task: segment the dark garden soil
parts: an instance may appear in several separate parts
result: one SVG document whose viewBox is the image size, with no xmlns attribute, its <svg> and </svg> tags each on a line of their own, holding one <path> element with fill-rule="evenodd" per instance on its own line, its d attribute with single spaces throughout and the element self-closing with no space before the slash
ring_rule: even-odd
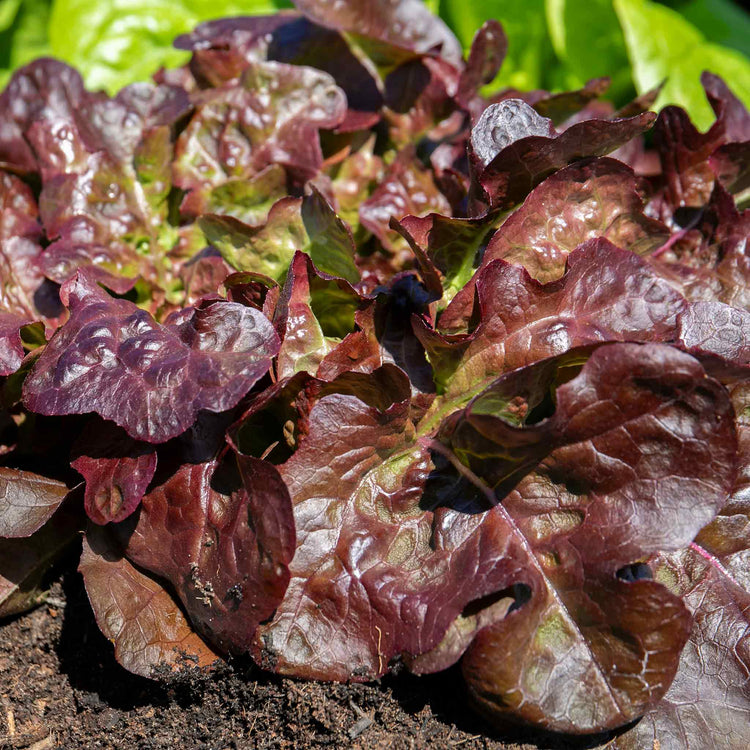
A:
<svg viewBox="0 0 750 750">
<path fill-rule="evenodd" d="M 261 672 L 250 663 L 235 662 L 213 673 L 184 678 L 165 684 L 130 675 L 115 662 L 112 647 L 97 629 L 80 578 L 72 562 L 63 567 L 50 590 L 46 604 L 29 613 L 0 624 L 0 750 L 70 748 L 156 749 L 160 748 L 209 749 L 340 747 L 353 748 L 461 748 L 465 750 L 523 748 L 576 748 L 600 746 L 602 741 L 570 742 L 548 737 L 535 737 L 532 745 L 521 737 L 505 741 L 472 714 L 463 699 L 460 677 L 454 672 L 420 679 L 405 673 L 368 685 L 321 684 L 283 679 Z"/>
</svg>

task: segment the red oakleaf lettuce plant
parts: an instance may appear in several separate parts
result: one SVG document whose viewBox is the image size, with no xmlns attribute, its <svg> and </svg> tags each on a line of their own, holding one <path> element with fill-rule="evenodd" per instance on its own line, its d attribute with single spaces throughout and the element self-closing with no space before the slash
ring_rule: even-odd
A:
<svg viewBox="0 0 750 750">
<path fill-rule="evenodd" d="M 645 717 L 614 742 L 623 749 L 695 734 L 725 749 L 739 746 L 750 715 L 747 644 L 749 515 L 750 217 L 746 202 L 750 118 L 727 83 L 707 72 L 703 82 L 717 122 L 701 134 L 678 107 L 649 114 L 647 96 L 618 112 L 597 99 L 608 83 L 598 78 L 579 92 L 480 93 L 502 63 L 508 41 L 495 21 L 480 29 L 466 62 L 449 30 L 415 1 L 298 3 L 298 11 L 206 23 L 176 43 L 194 54 L 186 68 L 157 72 L 154 83 L 128 87 L 112 98 L 85 90 L 75 70 L 41 59 L 16 72 L 0 98 L 0 612 L 12 614 L 39 601 L 49 564 L 84 532 L 80 569 L 97 621 L 123 667 L 145 676 L 210 665 L 227 654 L 249 654 L 263 669 L 316 680 L 373 680 L 399 663 L 421 675 L 460 663 L 471 701 L 489 719 L 575 734 L 613 730 Z"/>
</svg>

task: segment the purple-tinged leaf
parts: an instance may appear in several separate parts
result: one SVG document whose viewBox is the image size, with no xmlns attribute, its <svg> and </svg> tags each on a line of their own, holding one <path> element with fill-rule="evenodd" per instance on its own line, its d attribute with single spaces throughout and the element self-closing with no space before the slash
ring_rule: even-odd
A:
<svg viewBox="0 0 750 750">
<path fill-rule="evenodd" d="M 336 130 L 345 132 L 366 129 L 378 122 L 382 98 L 373 75 L 351 50 L 341 33 L 322 27 L 299 15 L 290 13 L 284 15 L 243 17 L 210 21 L 200 25 L 191 33 L 178 38 L 175 43 L 178 48 L 191 50 L 195 53 L 189 65 L 198 79 L 213 86 L 236 81 L 247 66 L 260 58 L 293 65 L 308 65 L 330 74 L 347 96 L 347 114 Z"/>
<path fill-rule="evenodd" d="M 186 93 L 180 89 L 143 83 L 126 87 L 113 100 L 101 95 L 87 95 L 80 101 L 72 119 L 38 118 L 29 123 L 24 137 L 33 147 L 40 164 L 42 183 L 40 213 L 50 245 L 41 257 L 39 265 L 48 277 L 60 283 L 71 277 L 79 267 L 92 266 L 101 280 L 117 291 L 128 291 L 140 276 L 156 287 L 168 286 L 163 258 L 176 242 L 176 230 L 166 222 L 168 211 L 167 198 L 171 189 L 172 127 L 190 108 Z"/>
<path fill-rule="evenodd" d="M 394 241 L 401 239 L 397 233 L 389 228 L 391 219 L 399 220 L 408 215 L 422 216 L 432 212 L 450 214 L 450 207 L 446 198 L 439 192 L 430 171 L 425 170 L 417 160 L 413 149 L 409 148 L 400 152 L 371 196 L 360 206 L 359 213 L 361 224 L 374 234 L 386 249 L 393 249 Z"/>
<path fill-rule="evenodd" d="M 709 163 L 716 176 L 723 186 L 731 193 L 739 196 L 750 188 L 750 140 L 742 143 L 732 143 L 719 147 L 709 158 Z"/>
<path fill-rule="evenodd" d="M 687 114 L 683 109 L 674 106 L 663 108 L 654 129 L 654 145 L 660 156 L 664 183 L 664 200 L 667 204 L 660 208 L 661 212 L 668 214 L 682 207 L 699 207 L 708 202 L 715 180 L 714 170 L 709 159 L 718 149 L 717 158 L 725 162 L 729 156 L 730 184 L 738 179 L 742 182 L 742 160 L 748 160 L 742 142 L 750 141 L 750 114 L 719 77 L 705 72 L 701 79 L 717 119 L 706 133 L 700 133 L 692 124 Z M 739 167 L 734 167 L 733 162 L 739 159 Z"/>
<path fill-rule="evenodd" d="M 502 373 L 567 351 L 578 346 L 609 341 L 668 341 L 676 338 L 678 315 L 688 307 L 686 300 L 634 253 L 618 248 L 603 238 L 588 241 L 568 255 L 568 270 L 562 279 L 543 285 L 532 279 L 525 269 L 496 259 L 478 273 L 476 284 L 479 317 L 476 329 L 469 335 L 445 336 L 429 329 L 423 321 L 415 321 L 415 331 L 424 345 L 440 386 L 449 395 L 470 398 Z M 452 310 L 450 305 L 443 314 L 451 319 Z M 459 318 L 451 323 L 458 328 Z"/>
<path fill-rule="evenodd" d="M 712 522 L 702 529 L 696 540 L 699 545 L 717 560 L 720 564 L 746 591 L 750 592 L 750 380 L 746 375 L 741 381 L 730 388 L 730 394 L 735 411 L 738 434 L 739 471 L 730 497 L 718 515 Z"/>
<path fill-rule="evenodd" d="M 705 70 L 701 76 L 701 81 L 710 104 L 715 114 L 725 142 L 737 142 L 750 141 L 750 112 L 720 77 Z"/>
<path fill-rule="evenodd" d="M 79 536 L 81 518 L 65 505 L 33 534 L 25 538 L 0 538 L 0 618 L 21 613 L 39 604 L 44 599 L 44 583 L 52 566 Z"/>
<path fill-rule="evenodd" d="M 318 130 L 333 128 L 341 122 L 346 112 L 346 97 L 330 75 L 312 68 L 272 62 L 257 62 L 245 68 L 238 85 L 207 91 L 195 97 L 197 109 L 186 129 L 179 135 L 173 167 L 175 184 L 185 190 L 196 190 L 207 193 L 231 180 L 247 180 L 273 164 L 281 165 L 297 179 L 304 181 L 315 175 L 323 161 Z"/>
<path fill-rule="evenodd" d="M 21 339 L 20 329 L 29 322 L 29 319 L 0 310 L 0 376 L 6 376 L 16 372 L 21 365 L 24 355 L 24 351 Z"/>
<path fill-rule="evenodd" d="M 103 633 L 114 645 L 116 660 L 128 671 L 151 679 L 158 668 L 169 667 L 176 671 L 197 667 L 207 667 L 218 660 L 218 656 L 196 635 L 177 604 L 160 583 L 140 571 L 127 561 L 105 531 L 95 528 L 89 530 L 83 542 L 83 551 L 79 567 L 97 623 Z"/>
<path fill-rule="evenodd" d="M 486 519 L 443 509 L 435 513 L 419 509 L 419 502 L 430 467 L 428 451 L 410 442 L 413 432 L 408 415 L 409 385 L 405 375 L 389 364 L 369 376 L 350 374 L 329 385 L 314 404 L 306 420 L 307 433 L 294 454 L 279 468 L 293 499 L 298 548 L 290 565 L 290 586 L 273 619 L 259 628 L 260 664 L 282 673 L 322 679 L 371 679 L 384 673 L 391 659 L 402 652 L 419 653 L 435 645 L 449 625 L 472 598 L 487 595 L 504 586 L 503 580 L 519 572 L 515 561 L 505 562 L 505 548 L 492 513 Z"/>
<path fill-rule="evenodd" d="M 70 132 L 67 128 L 74 121 L 76 112 L 87 95 L 80 74 L 60 61 L 49 59 L 39 59 L 17 70 L 0 96 L 0 167 L 23 173 L 33 173 L 38 171 L 37 155 L 26 139 L 26 131 L 32 123 L 40 121 L 57 122 L 57 134 L 64 141 Z"/>
<path fill-rule="evenodd" d="M 353 230 L 359 229 L 359 207 L 373 191 L 384 175 L 384 167 L 382 158 L 374 153 L 375 141 L 374 135 L 360 148 L 345 158 L 338 167 L 331 186 L 336 203 L 336 211 L 338 216 L 349 224 Z"/>
<path fill-rule="evenodd" d="M 603 237 L 619 247 L 644 255 L 660 247 L 669 236 L 668 227 L 644 215 L 642 202 L 632 170 L 614 159 L 602 158 L 571 165 L 550 176 L 532 191 L 521 206 L 509 216 L 491 238 L 482 257 L 481 268 L 498 259 L 523 266 L 535 280 L 546 283 L 562 277 L 569 253 L 588 240 Z M 475 280 L 462 277 L 450 313 L 443 316 L 440 323 L 443 330 L 451 330 L 457 322 L 470 316 L 475 297 Z"/>
<path fill-rule="evenodd" d="M 307 372 L 314 376 L 322 360 L 334 346 L 334 342 L 326 337 L 312 309 L 311 281 L 316 275 L 309 257 L 299 252 L 294 256 L 274 312 L 274 325 L 282 341 L 277 358 L 276 371 L 278 379 L 290 377 L 297 372 Z"/>
<path fill-rule="evenodd" d="M 183 284 L 184 292 L 183 306 L 197 305 L 203 297 L 217 294 L 232 270 L 216 249 L 208 247 L 181 266 L 179 274 Z"/>
<path fill-rule="evenodd" d="M 419 53 L 429 53 L 439 48 L 441 57 L 456 65 L 461 65 L 462 53 L 460 44 L 444 22 L 430 12 L 420 0 L 398 0 L 385 2 L 381 0 L 355 0 L 337 4 L 321 0 L 295 0 L 295 6 L 312 20 L 324 26 L 349 33 L 363 45 L 369 39 L 380 41 Z"/>
<path fill-rule="evenodd" d="M 750 210 L 738 211 L 730 194 L 717 182 L 714 186 L 708 205 L 698 210 L 689 228 L 676 232 L 664 246 L 650 258 L 652 266 L 692 301 L 721 302 L 745 310 L 750 307 L 750 255 L 748 248 L 750 233 Z"/>
<path fill-rule="evenodd" d="M 498 258 L 524 266 L 532 277 L 543 283 L 557 279 L 563 275 L 568 254 L 587 240 L 603 237 L 619 247 L 644 256 L 659 247 L 669 236 L 669 230 L 661 223 L 644 215 L 642 197 L 638 194 L 636 179 L 631 169 L 614 159 L 603 158 L 572 165 L 555 173 L 535 188 L 520 207 L 508 217 L 492 238 L 483 257 L 483 266 Z"/>
<path fill-rule="evenodd" d="M 699 302 L 692 303 L 680 316 L 678 337 L 679 345 L 697 356 L 706 354 L 715 355 L 738 365 L 750 365 L 750 314 L 747 310 L 731 307 L 720 302 Z"/>
<path fill-rule="evenodd" d="M 522 449 L 526 441 L 535 446 L 542 431 L 544 454 L 501 503 L 533 552 L 535 565 L 527 566 L 528 601 L 517 610 L 479 633 L 464 657 L 463 668 L 473 700 L 494 721 L 512 717 L 558 731 L 585 733 L 626 724 L 653 707 L 665 692 L 677 668 L 680 652 L 690 632 L 690 617 L 678 598 L 661 585 L 628 572 L 629 567 L 657 551 L 684 548 L 725 502 L 736 478 L 737 446 L 732 407 L 725 389 L 709 377 L 695 359 L 668 346 L 617 344 L 596 348 L 578 375 L 555 389 L 555 411 L 547 420 L 527 426 L 507 418 L 509 403 L 503 387 L 516 373 L 498 381 L 468 406 L 450 438 L 452 447 L 493 485 L 502 480 L 490 456 L 497 455 L 502 466 L 508 448 Z M 558 375 L 548 372 L 531 386 L 528 403 L 541 402 Z"/>
<path fill-rule="evenodd" d="M 355 313 L 356 330 L 347 334 L 342 340 L 322 361 L 316 375 L 323 380 L 330 381 L 347 372 L 363 372 L 370 373 L 384 364 L 384 350 L 376 336 L 375 306 L 371 305 Z"/>
<path fill-rule="evenodd" d="M 58 508 L 70 491 L 64 483 L 32 472 L 10 468 L 0 467 L 0 537 L 29 537 L 48 521 Z"/>
<path fill-rule="evenodd" d="M 504 149 L 520 139 L 534 136 L 549 137 L 555 134 L 554 128 L 550 119 L 542 116 L 520 99 L 509 99 L 489 106 L 485 109 L 471 131 L 471 144 L 473 152 L 483 167 L 487 167 L 500 153 Z"/>
<path fill-rule="evenodd" d="M 610 120 L 593 119 L 577 123 L 560 133 L 556 133 L 551 121 L 538 115 L 534 109 L 521 100 L 512 99 L 488 106 L 472 130 L 471 143 L 475 159 L 476 189 L 484 194 L 491 207 L 508 208 L 518 203 L 538 184 L 553 172 L 577 160 L 593 156 L 602 156 L 616 149 L 649 129 L 655 118 L 654 113 L 645 113 L 631 118 Z"/>
<path fill-rule="evenodd" d="M 432 131 L 455 112 L 457 104 L 455 94 L 459 81 L 459 74 L 455 66 L 441 58 L 424 57 L 407 60 L 389 73 L 385 80 L 385 118 L 389 123 L 390 140 L 398 147 L 412 144 L 428 132 L 437 141 L 441 136 Z M 462 122 L 459 113 L 455 123 L 451 120 L 444 124 L 451 135 Z"/>
<path fill-rule="evenodd" d="M 269 321 L 257 310 L 222 301 L 197 309 L 188 308 L 172 316 L 163 326 L 156 323 L 150 315 L 126 300 L 111 298 L 81 273 L 62 288 L 63 299 L 69 307 L 71 317 L 47 345 L 24 384 L 24 401 L 29 409 L 48 415 L 95 413 L 122 426 L 133 439 L 161 443 L 189 429 L 200 410 L 223 411 L 232 408 L 267 371 L 280 343 Z"/>
<path fill-rule="evenodd" d="M 609 89 L 610 80 L 607 76 L 590 80 L 580 90 L 545 95 L 538 99 L 530 101 L 536 111 L 545 117 L 551 119 L 554 124 L 562 124 L 568 127 L 574 123 L 567 119 L 572 117 L 576 123 L 589 119 L 597 118 L 596 112 L 601 112 L 601 119 L 609 119 L 612 110 L 608 107 L 599 109 L 600 104 L 595 101 Z M 637 112 L 630 116 L 642 113 Z"/>
<path fill-rule="evenodd" d="M 0 277 L 2 281 L 0 288 L 0 310 L 8 314 L 25 318 L 27 322 L 42 315 L 37 306 L 35 296 L 44 282 L 44 278 L 37 265 L 42 250 L 41 246 L 42 230 L 38 218 L 38 209 L 31 189 L 18 178 L 0 170 Z M 10 323 L 9 318 L 3 327 L 7 330 Z M 5 333 L 4 337 L 12 334 Z"/>
<path fill-rule="evenodd" d="M 384 294 L 379 295 L 374 312 L 375 334 L 383 352 L 382 356 L 383 362 L 393 362 L 409 376 L 414 394 L 433 394 L 435 390 L 431 367 L 426 358 L 424 347 L 414 333 L 411 323 L 411 315 L 425 315 L 429 304 L 435 298 L 419 281 L 414 274 L 405 272 L 395 277 Z"/>
<path fill-rule="evenodd" d="M 73 447 L 71 467 L 84 476 L 86 484 L 84 502 L 88 517 L 98 525 L 124 520 L 137 508 L 156 470 L 157 456 L 153 446 L 133 440 L 124 431 L 110 423 L 93 419 Z"/>
<path fill-rule="evenodd" d="M 716 124 L 703 135 L 693 126 L 685 110 L 675 106 L 668 106 L 661 110 L 653 131 L 654 146 L 659 154 L 665 187 L 664 194 L 668 209 L 672 211 L 684 206 L 696 207 L 701 206 L 708 202 L 714 184 L 715 176 L 708 161 L 709 157 L 723 142 L 723 134 Z"/>
<path fill-rule="evenodd" d="M 459 103 L 465 108 L 470 109 L 482 86 L 491 82 L 499 71 L 506 54 L 508 43 L 507 36 L 501 24 L 497 20 L 491 19 L 486 21 L 475 34 L 464 69 L 461 73 L 456 96 Z"/>
<path fill-rule="evenodd" d="M 245 652 L 252 646 L 257 626 L 272 615 L 281 602 L 289 580 L 288 565 L 295 550 L 295 529 L 289 494 L 277 470 L 267 462 L 246 456 L 238 456 L 239 474 L 229 466 L 213 462 L 184 465 L 163 484 L 155 488 L 144 498 L 137 527 L 128 542 L 127 557 L 138 565 L 170 581 L 194 624 L 205 638 L 223 652 Z"/>
<path fill-rule="evenodd" d="M 440 308 L 451 301 L 469 282 L 475 270 L 475 265 L 483 251 L 486 237 L 499 218 L 494 211 L 477 218 L 458 218 L 432 213 L 425 217 L 407 216 L 400 221 L 392 221 L 391 226 L 407 240 L 415 255 L 427 287 L 437 297 L 441 297 Z"/>
<path fill-rule="evenodd" d="M 681 597 L 693 615 L 693 627 L 673 683 L 663 699 L 632 728 L 607 744 L 614 750 L 639 750 L 646 747 L 701 749 L 705 747 L 728 750 L 744 747 L 750 722 L 750 653 L 747 634 L 750 627 L 750 595 L 714 557 L 696 545 L 681 552 L 659 555 L 651 564 L 656 578 Z"/>
</svg>

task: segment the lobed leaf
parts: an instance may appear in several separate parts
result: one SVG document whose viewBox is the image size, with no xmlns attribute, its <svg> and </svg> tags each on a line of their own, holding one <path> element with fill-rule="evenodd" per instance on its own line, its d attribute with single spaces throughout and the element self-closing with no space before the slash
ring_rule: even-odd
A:
<svg viewBox="0 0 750 750">
<path fill-rule="evenodd" d="M 62 288 L 71 318 L 57 333 L 39 357 L 24 384 L 24 403 L 32 410 L 49 415 L 95 413 L 122 426 L 131 437 L 148 442 L 163 442 L 189 429 L 202 409 L 219 412 L 233 407 L 268 369 L 280 343 L 269 322 L 259 311 L 223 301 L 197 309 L 187 308 L 161 326 L 131 302 L 110 298 L 86 276 L 80 274 Z"/>
<path fill-rule="evenodd" d="M 677 596 L 651 581 L 623 578 L 627 566 L 658 550 L 677 550 L 685 546 L 726 501 L 736 476 L 736 439 L 732 408 L 724 388 L 707 377 L 698 361 L 667 346 L 616 344 L 597 348 L 575 378 L 547 369 L 518 397 L 516 372 L 501 379 L 470 403 L 447 438 L 459 456 L 501 493 L 512 475 L 524 477 L 502 500 L 503 508 L 534 553 L 536 566 L 528 564 L 523 582 L 530 588 L 527 603 L 477 634 L 462 665 L 474 702 L 495 721 L 507 716 L 573 734 L 626 724 L 656 704 L 669 686 L 690 627 L 690 619 Z M 523 425 L 555 380 L 564 382 L 554 390 L 554 413 L 538 424 Z M 515 467 L 506 459 L 510 449 L 534 468 Z M 708 425 L 707 414 L 717 417 Z"/>
<path fill-rule="evenodd" d="M 83 543 L 83 551 L 79 567 L 98 626 L 115 647 L 115 657 L 122 666 L 135 674 L 152 678 L 157 670 L 166 667 L 177 670 L 193 667 L 208 667 L 219 658 L 196 634 L 171 596 L 157 581 L 141 572 L 124 558 L 103 529 L 88 531 Z"/>
<path fill-rule="evenodd" d="M 611 742 L 610 746 L 616 750 L 632 750 L 646 746 L 698 748 L 708 743 L 720 750 L 741 747 L 745 740 L 750 709 L 748 677 L 750 662 L 747 639 L 748 623 L 750 616 L 750 596 L 747 589 L 737 584 L 717 560 L 696 545 L 687 550 L 658 556 L 653 562 L 655 577 L 681 596 L 693 615 L 693 625 L 689 640 L 682 654 L 678 671 L 670 688 L 660 703 L 647 713 L 637 725 Z"/>
<path fill-rule="evenodd" d="M 289 577 L 288 566 L 294 552 L 295 532 L 290 499 L 286 487 L 272 465 L 250 457 L 238 456 L 239 476 L 235 476 L 231 468 L 215 460 L 200 464 L 187 464 L 144 497 L 138 523 L 127 541 L 126 556 L 138 565 L 170 581 L 194 625 L 208 641 L 223 652 L 241 653 L 250 649 L 257 626 L 272 616 L 284 597 Z"/>
<path fill-rule="evenodd" d="M 61 508 L 46 518 L 37 530 L 21 538 L 0 538 L 0 618 L 22 613 L 43 601 L 46 582 L 51 568 L 62 556 L 79 535 L 79 516 L 70 508 Z"/>
<path fill-rule="evenodd" d="M 517 99 L 508 99 L 487 107 L 471 132 L 471 147 L 476 160 L 475 167 L 478 197 L 484 196 L 492 207 L 509 208 L 518 203 L 538 184 L 555 171 L 581 158 L 601 156 L 611 152 L 649 129 L 655 120 L 654 113 L 644 113 L 628 118 L 609 120 L 594 119 L 576 123 L 559 134 L 555 131 L 550 120 L 539 115 L 526 103 Z"/>
<path fill-rule="evenodd" d="M 29 471 L 0 467 L 0 537 L 10 538 L 29 537 L 48 521 L 69 493 L 69 488 L 62 482 Z"/>
<path fill-rule="evenodd" d="M 120 522 L 128 517 L 138 506 L 156 470 L 157 456 L 152 446 L 134 440 L 113 424 L 94 420 L 73 447 L 71 466 L 83 476 L 86 483 L 84 503 L 88 518 L 98 525 Z"/>
<path fill-rule="evenodd" d="M 675 338 L 678 314 L 687 309 L 686 301 L 632 252 L 619 249 L 605 239 L 588 240 L 568 256 L 568 270 L 561 279 L 541 286 L 524 269 L 496 259 L 478 273 L 476 285 L 479 314 L 477 328 L 469 335 L 442 335 L 415 321 L 415 332 L 425 346 L 441 389 L 451 398 L 475 395 L 501 373 L 562 353 L 578 346 L 607 341 L 660 341 Z M 455 326 L 452 307 L 456 305 L 461 314 L 465 308 L 456 297 L 439 321 L 441 326 L 445 317 Z"/>
</svg>

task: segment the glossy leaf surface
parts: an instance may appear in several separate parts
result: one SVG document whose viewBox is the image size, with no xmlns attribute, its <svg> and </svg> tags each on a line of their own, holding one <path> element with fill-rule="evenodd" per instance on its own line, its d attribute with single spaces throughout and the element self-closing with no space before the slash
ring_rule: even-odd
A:
<svg viewBox="0 0 750 750">
<path fill-rule="evenodd" d="M 147 314 L 128 301 L 112 299 L 85 277 L 78 276 L 63 289 L 72 317 L 44 351 L 24 384 L 24 398 L 28 407 L 47 414 L 96 413 L 121 425 L 131 437 L 149 442 L 163 442 L 183 432 L 194 422 L 199 410 L 222 411 L 232 407 L 268 369 L 271 358 L 278 348 L 278 340 L 268 320 L 258 311 L 223 301 L 204 308 L 185 310 L 164 326 L 158 324 Z"/>
</svg>

